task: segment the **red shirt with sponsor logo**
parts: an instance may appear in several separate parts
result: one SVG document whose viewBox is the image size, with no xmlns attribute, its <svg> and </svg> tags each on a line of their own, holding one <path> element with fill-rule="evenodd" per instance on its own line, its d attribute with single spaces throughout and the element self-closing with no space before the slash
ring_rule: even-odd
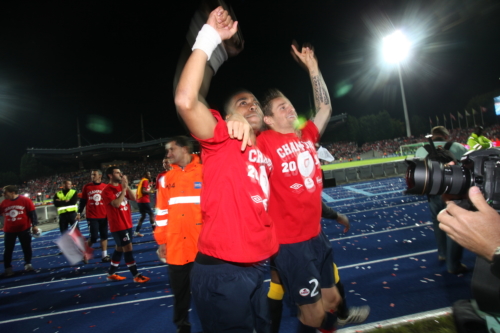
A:
<svg viewBox="0 0 500 333">
<path fill-rule="evenodd" d="M 203 220 L 203 225 L 198 242 L 198 250 L 202 253 L 227 261 L 243 263 L 252 263 L 267 259 L 272 255 L 277 252 L 278 248 L 273 224 L 267 212 L 269 192 L 268 174 L 272 168 L 270 160 L 256 147 L 249 147 L 241 153 L 241 141 L 229 139 L 226 123 L 217 111 L 211 110 L 218 123 L 215 128 L 213 137 L 206 140 L 198 140 L 202 148 L 203 174 L 203 186 L 201 194 L 201 205 Z"/>
<path fill-rule="evenodd" d="M 133 227 L 132 223 L 131 212 L 131 208 L 128 202 L 129 197 L 127 192 L 119 208 L 116 208 L 111 205 L 111 202 L 119 197 L 122 191 L 122 187 L 120 183 L 117 187 L 111 184 L 108 184 L 102 192 L 102 197 L 106 210 L 107 217 L 110 231 L 114 232 L 128 229 Z"/>
<path fill-rule="evenodd" d="M 270 176 L 271 196 L 269 202 L 269 213 L 276 226 L 277 239 L 280 244 L 287 244 L 305 241 L 318 235 L 320 231 L 322 179 L 320 164 L 314 144 L 319 141 L 319 132 L 313 122 L 309 121 L 302 130 L 300 138 L 295 133 L 287 134 L 282 134 L 272 130 L 262 132 L 258 138 L 258 146 L 271 160 L 274 167 Z"/>
<path fill-rule="evenodd" d="M 35 209 L 34 205 L 30 199 L 20 195 L 15 199 L 4 199 L 0 205 L 0 212 L 4 217 L 4 232 L 20 232 L 25 230 L 31 227 L 31 221 L 27 214 Z"/>
<path fill-rule="evenodd" d="M 148 194 L 143 194 L 142 191 L 143 187 L 146 191 L 151 191 L 149 180 L 146 178 L 142 178 L 139 184 L 138 185 L 136 196 L 137 200 L 135 201 L 138 203 L 150 203 L 150 195 Z"/>
<path fill-rule="evenodd" d="M 101 219 L 106 218 L 106 209 L 103 202 L 102 197 L 102 192 L 107 185 L 103 183 L 96 183 L 92 182 L 85 185 L 82 190 L 82 198 L 87 199 L 86 206 L 86 217 L 94 219 Z"/>
</svg>

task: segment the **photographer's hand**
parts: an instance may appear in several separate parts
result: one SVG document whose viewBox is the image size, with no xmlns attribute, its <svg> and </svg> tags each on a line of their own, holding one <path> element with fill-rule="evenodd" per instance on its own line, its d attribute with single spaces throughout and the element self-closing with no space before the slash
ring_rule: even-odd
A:
<svg viewBox="0 0 500 333">
<path fill-rule="evenodd" d="M 440 228 L 444 231 L 454 240 L 464 247 L 477 254 L 491 261 L 496 248 L 500 246 L 500 216 L 497 211 L 488 205 L 479 188 L 474 186 L 469 189 L 469 198 L 478 211 L 472 211 L 466 210 L 458 206 L 452 201 L 447 201 L 447 208 L 441 211 L 438 215 L 438 219 L 440 222 Z"/>
</svg>

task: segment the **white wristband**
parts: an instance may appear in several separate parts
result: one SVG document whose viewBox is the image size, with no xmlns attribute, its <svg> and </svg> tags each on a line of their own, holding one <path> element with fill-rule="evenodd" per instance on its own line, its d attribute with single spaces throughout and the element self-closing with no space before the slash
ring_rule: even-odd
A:
<svg viewBox="0 0 500 333">
<path fill-rule="evenodd" d="M 213 52 L 218 45 L 222 41 L 217 31 L 211 26 L 205 23 L 202 28 L 199 32 L 195 42 L 191 50 L 199 49 L 206 53 L 209 60 Z"/>
</svg>

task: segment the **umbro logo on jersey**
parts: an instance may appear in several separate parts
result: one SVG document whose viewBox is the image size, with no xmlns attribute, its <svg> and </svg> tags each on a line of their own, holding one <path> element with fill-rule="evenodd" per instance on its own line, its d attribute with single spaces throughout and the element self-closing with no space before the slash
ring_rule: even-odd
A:
<svg viewBox="0 0 500 333">
<path fill-rule="evenodd" d="M 255 203 L 259 203 L 263 202 L 262 198 L 258 195 L 254 196 L 251 196 L 251 198 Z"/>
<path fill-rule="evenodd" d="M 292 185 L 289 187 L 296 190 L 298 189 L 303 186 L 303 185 L 296 183 Z"/>
<path fill-rule="evenodd" d="M 310 294 L 310 290 L 306 288 L 302 288 L 299 292 L 300 295 L 304 297 L 308 296 Z"/>
</svg>

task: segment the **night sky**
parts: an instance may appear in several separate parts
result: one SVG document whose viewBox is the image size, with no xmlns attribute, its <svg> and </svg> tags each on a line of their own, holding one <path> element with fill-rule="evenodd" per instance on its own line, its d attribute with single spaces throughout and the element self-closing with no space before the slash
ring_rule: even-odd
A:
<svg viewBox="0 0 500 333">
<path fill-rule="evenodd" d="M 140 115 L 143 115 L 147 140 L 155 138 L 186 134 L 180 125 L 175 111 L 172 82 L 180 50 L 183 45 L 191 17 L 198 5 L 198 1 L 170 1 L 131 1 L 85 1 L 3 1 L 0 5 L 0 124 L 1 156 L 0 171 L 18 171 L 20 159 L 28 147 L 45 148 L 67 148 L 77 146 L 77 117 L 80 124 L 83 145 L 111 142 L 137 142 L 141 140 Z M 412 55 L 403 66 L 403 78 L 410 117 L 415 113 L 425 118 L 462 111 L 472 97 L 500 88 L 500 6 L 498 1 L 477 0 L 401 1 L 396 0 L 304 1 L 274 1 L 226 0 L 234 9 L 245 39 L 245 48 L 243 52 L 223 65 L 213 80 L 208 99 L 211 104 L 221 105 L 229 88 L 242 87 L 249 89 L 259 97 L 267 88 L 278 87 L 289 97 L 299 113 L 306 110 L 312 97 L 308 76 L 294 61 L 289 53 L 292 40 L 313 43 L 321 70 L 331 94 L 334 114 L 343 113 L 360 116 L 387 110 L 393 117 L 404 120 L 397 70 L 384 64 L 380 57 L 381 38 L 399 28 L 413 41 Z M 487 119 L 496 121 L 490 102 Z"/>
</svg>

